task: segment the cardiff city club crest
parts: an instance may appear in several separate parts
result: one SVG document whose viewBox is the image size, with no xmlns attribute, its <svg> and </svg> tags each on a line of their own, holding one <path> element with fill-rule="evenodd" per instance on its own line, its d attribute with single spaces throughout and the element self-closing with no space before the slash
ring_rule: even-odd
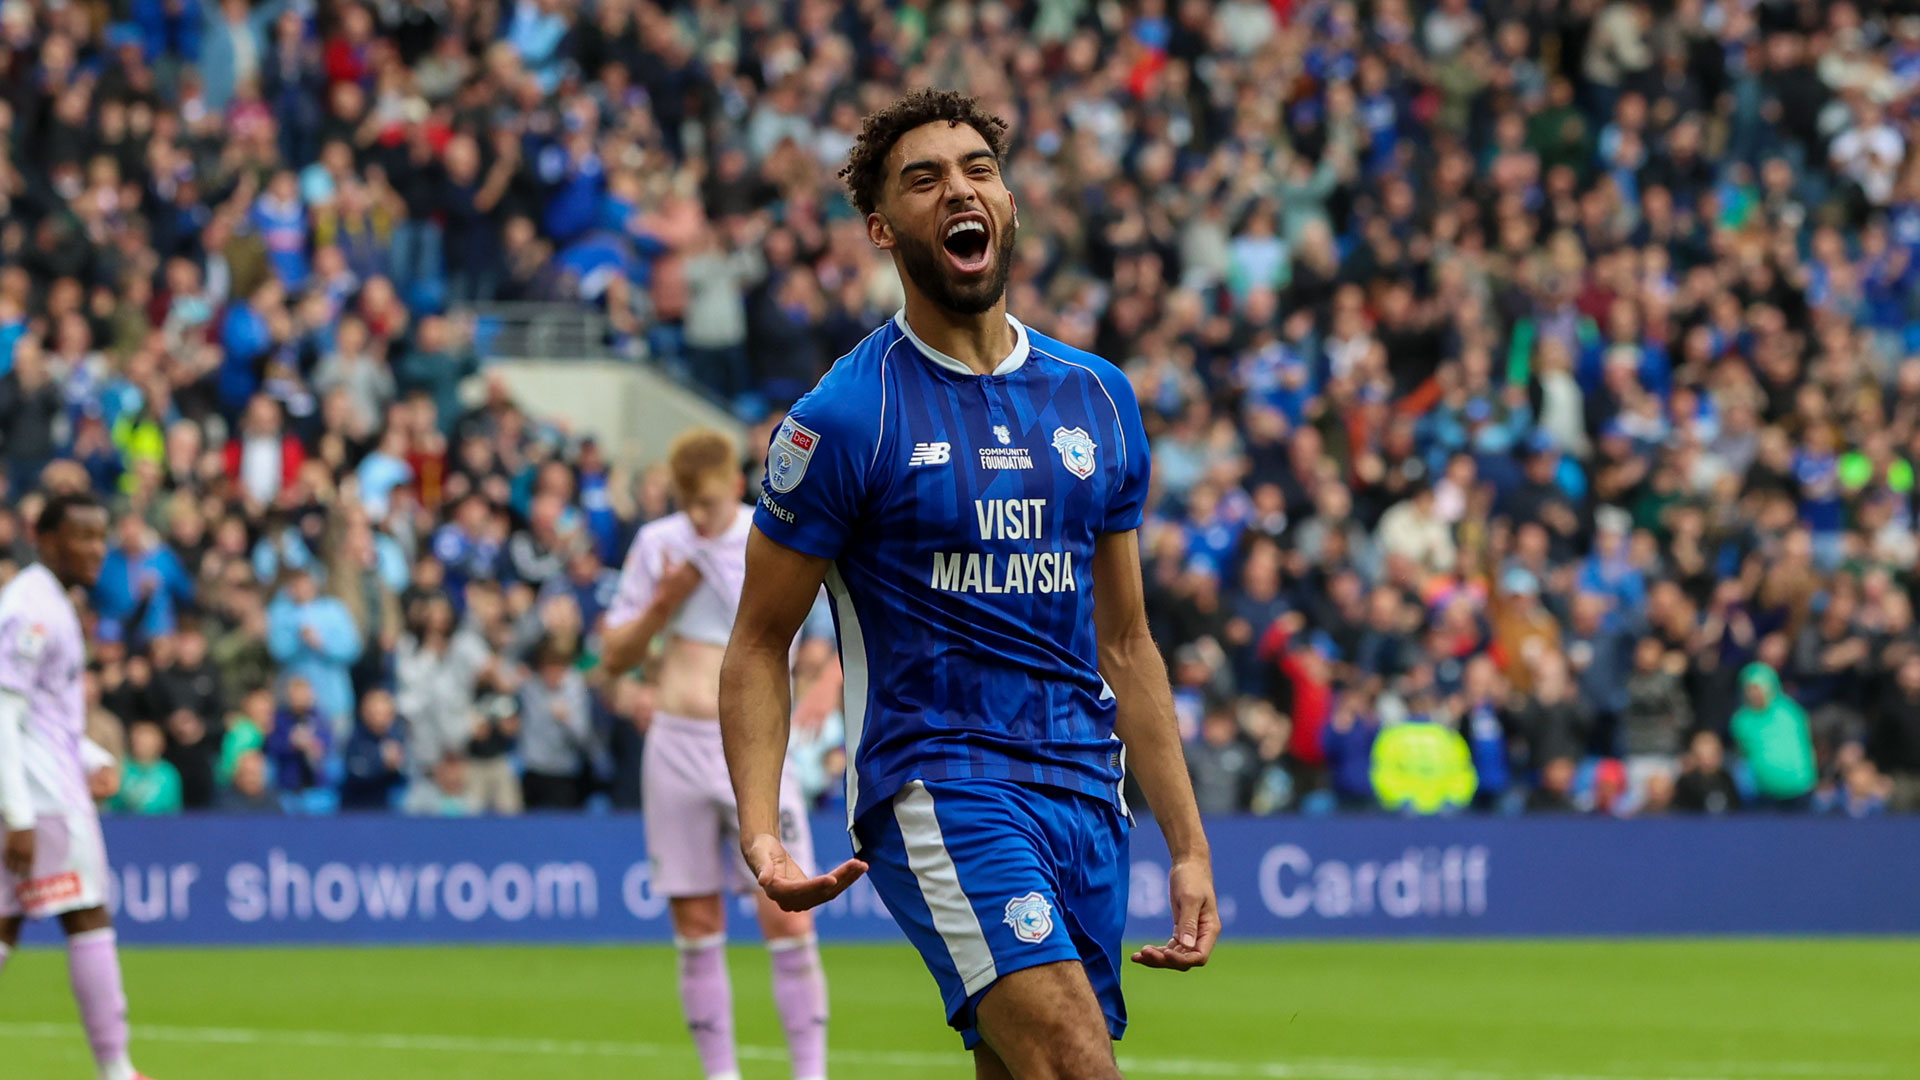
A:
<svg viewBox="0 0 1920 1080">
<path fill-rule="evenodd" d="M 790 492 L 799 484 L 805 473 L 813 452 L 818 445 L 819 435 L 789 418 L 783 422 L 770 447 L 767 463 L 767 478 L 769 486 L 777 493 Z"/>
<path fill-rule="evenodd" d="M 992 430 L 997 441 L 1004 446 L 1010 444 L 1011 440 L 1010 431 L 1007 425 L 995 425 Z"/>
<path fill-rule="evenodd" d="M 1038 943 L 1045 940 L 1052 933 L 1054 926 L 1049 902 L 1038 892 L 1030 892 L 1007 903 L 1003 922 L 1011 928 L 1018 939 L 1028 943 Z"/>
<path fill-rule="evenodd" d="M 1072 428 L 1060 427 L 1053 433 L 1051 445 L 1058 451 L 1067 470 L 1082 480 L 1091 476 L 1096 467 L 1095 451 L 1097 446 L 1088 433 L 1079 427 Z"/>
</svg>

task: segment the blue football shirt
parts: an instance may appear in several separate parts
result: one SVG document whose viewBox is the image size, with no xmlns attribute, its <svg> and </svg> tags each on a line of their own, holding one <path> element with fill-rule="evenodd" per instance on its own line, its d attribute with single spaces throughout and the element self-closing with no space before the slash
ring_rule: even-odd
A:
<svg viewBox="0 0 1920 1080">
<path fill-rule="evenodd" d="M 1121 806 L 1122 751 L 1113 734 L 1114 696 L 1098 672 L 1091 566 L 1098 536 L 1140 527 L 1151 459 L 1132 386 L 1113 364 L 1030 331 L 1010 316 L 1017 346 L 991 375 L 981 376 L 916 339 L 902 313 L 863 340 L 798 403 L 773 436 L 755 524 L 768 538 L 797 551 L 835 560 L 827 576 L 845 673 L 849 823 L 911 781 L 992 778 L 1069 789 Z"/>
</svg>

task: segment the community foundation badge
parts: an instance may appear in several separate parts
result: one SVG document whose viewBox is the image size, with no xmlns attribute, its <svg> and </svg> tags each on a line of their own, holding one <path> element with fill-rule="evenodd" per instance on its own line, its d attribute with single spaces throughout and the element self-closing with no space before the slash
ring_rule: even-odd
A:
<svg viewBox="0 0 1920 1080">
<path fill-rule="evenodd" d="M 1018 939 L 1028 943 L 1038 943 L 1044 941 L 1054 929 L 1049 902 L 1038 892 L 1031 892 L 1008 902 L 1003 921 L 1011 928 Z"/>
<path fill-rule="evenodd" d="M 803 478 L 813 452 L 817 447 L 819 435 L 788 417 L 781 425 L 770 447 L 767 464 L 768 485 L 777 493 L 791 492 Z"/>
<path fill-rule="evenodd" d="M 1095 452 L 1097 446 L 1088 433 L 1079 427 L 1072 428 L 1060 427 L 1053 433 L 1051 445 L 1059 452 L 1066 468 L 1078 478 L 1086 479 L 1096 470 Z"/>
</svg>

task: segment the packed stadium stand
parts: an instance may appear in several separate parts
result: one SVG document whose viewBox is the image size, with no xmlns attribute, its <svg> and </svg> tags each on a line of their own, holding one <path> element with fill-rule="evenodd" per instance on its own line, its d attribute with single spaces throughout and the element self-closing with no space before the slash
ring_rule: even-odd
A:
<svg viewBox="0 0 1920 1080">
<path fill-rule="evenodd" d="M 781 412 L 900 303 L 899 285 L 835 178 L 865 114 L 911 85 L 966 89 L 1010 122 L 1021 226 L 1009 310 L 1034 327 L 1125 366 L 1153 436 L 1155 494 L 1143 538 L 1150 601 L 1203 809 L 1230 812 L 1716 813 L 1761 810 L 1854 815 L 1920 809 L 1920 662 L 1914 460 L 1920 457 L 1920 15 L 1899 3 L 1791 0 L 1177 0 L 739 0 L 266 0 L 5 0 L 0 9 L 0 418 L 2 574 L 32 559 L 27 523 L 41 491 L 89 487 L 113 503 L 112 553 L 85 615 L 94 654 L 92 737 L 124 759 L 116 813 L 465 813 L 637 808 L 650 689 L 597 667 L 598 631 L 628 539 L 671 507 L 658 455 L 518 405 L 493 364 L 614 359 L 677 379 L 738 418 L 751 486 Z M 838 718 L 803 728 L 796 757 L 815 800 L 842 799 Z M 810 623 L 798 666 L 803 683 L 832 661 L 832 623 Z"/>
</svg>

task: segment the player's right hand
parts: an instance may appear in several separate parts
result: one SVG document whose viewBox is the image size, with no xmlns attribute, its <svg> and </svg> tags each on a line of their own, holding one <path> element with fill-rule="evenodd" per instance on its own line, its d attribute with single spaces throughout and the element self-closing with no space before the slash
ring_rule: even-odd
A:
<svg viewBox="0 0 1920 1080">
<path fill-rule="evenodd" d="M 9 830 L 6 835 L 3 860 L 5 869 L 23 883 L 30 877 L 36 851 L 36 836 L 34 828 Z"/>
<path fill-rule="evenodd" d="M 671 614 L 676 612 L 703 580 L 700 569 L 690 560 L 664 567 L 656 582 L 653 602 L 664 613 Z"/>
<path fill-rule="evenodd" d="M 794 861 L 777 836 L 762 833 L 743 844 L 743 852 L 762 889 L 783 910 L 791 912 L 806 911 L 830 901 L 846 890 L 867 871 L 869 865 L 857 859 L 849 860 L 827 874 L 808 878 Z"/>
</svg>

